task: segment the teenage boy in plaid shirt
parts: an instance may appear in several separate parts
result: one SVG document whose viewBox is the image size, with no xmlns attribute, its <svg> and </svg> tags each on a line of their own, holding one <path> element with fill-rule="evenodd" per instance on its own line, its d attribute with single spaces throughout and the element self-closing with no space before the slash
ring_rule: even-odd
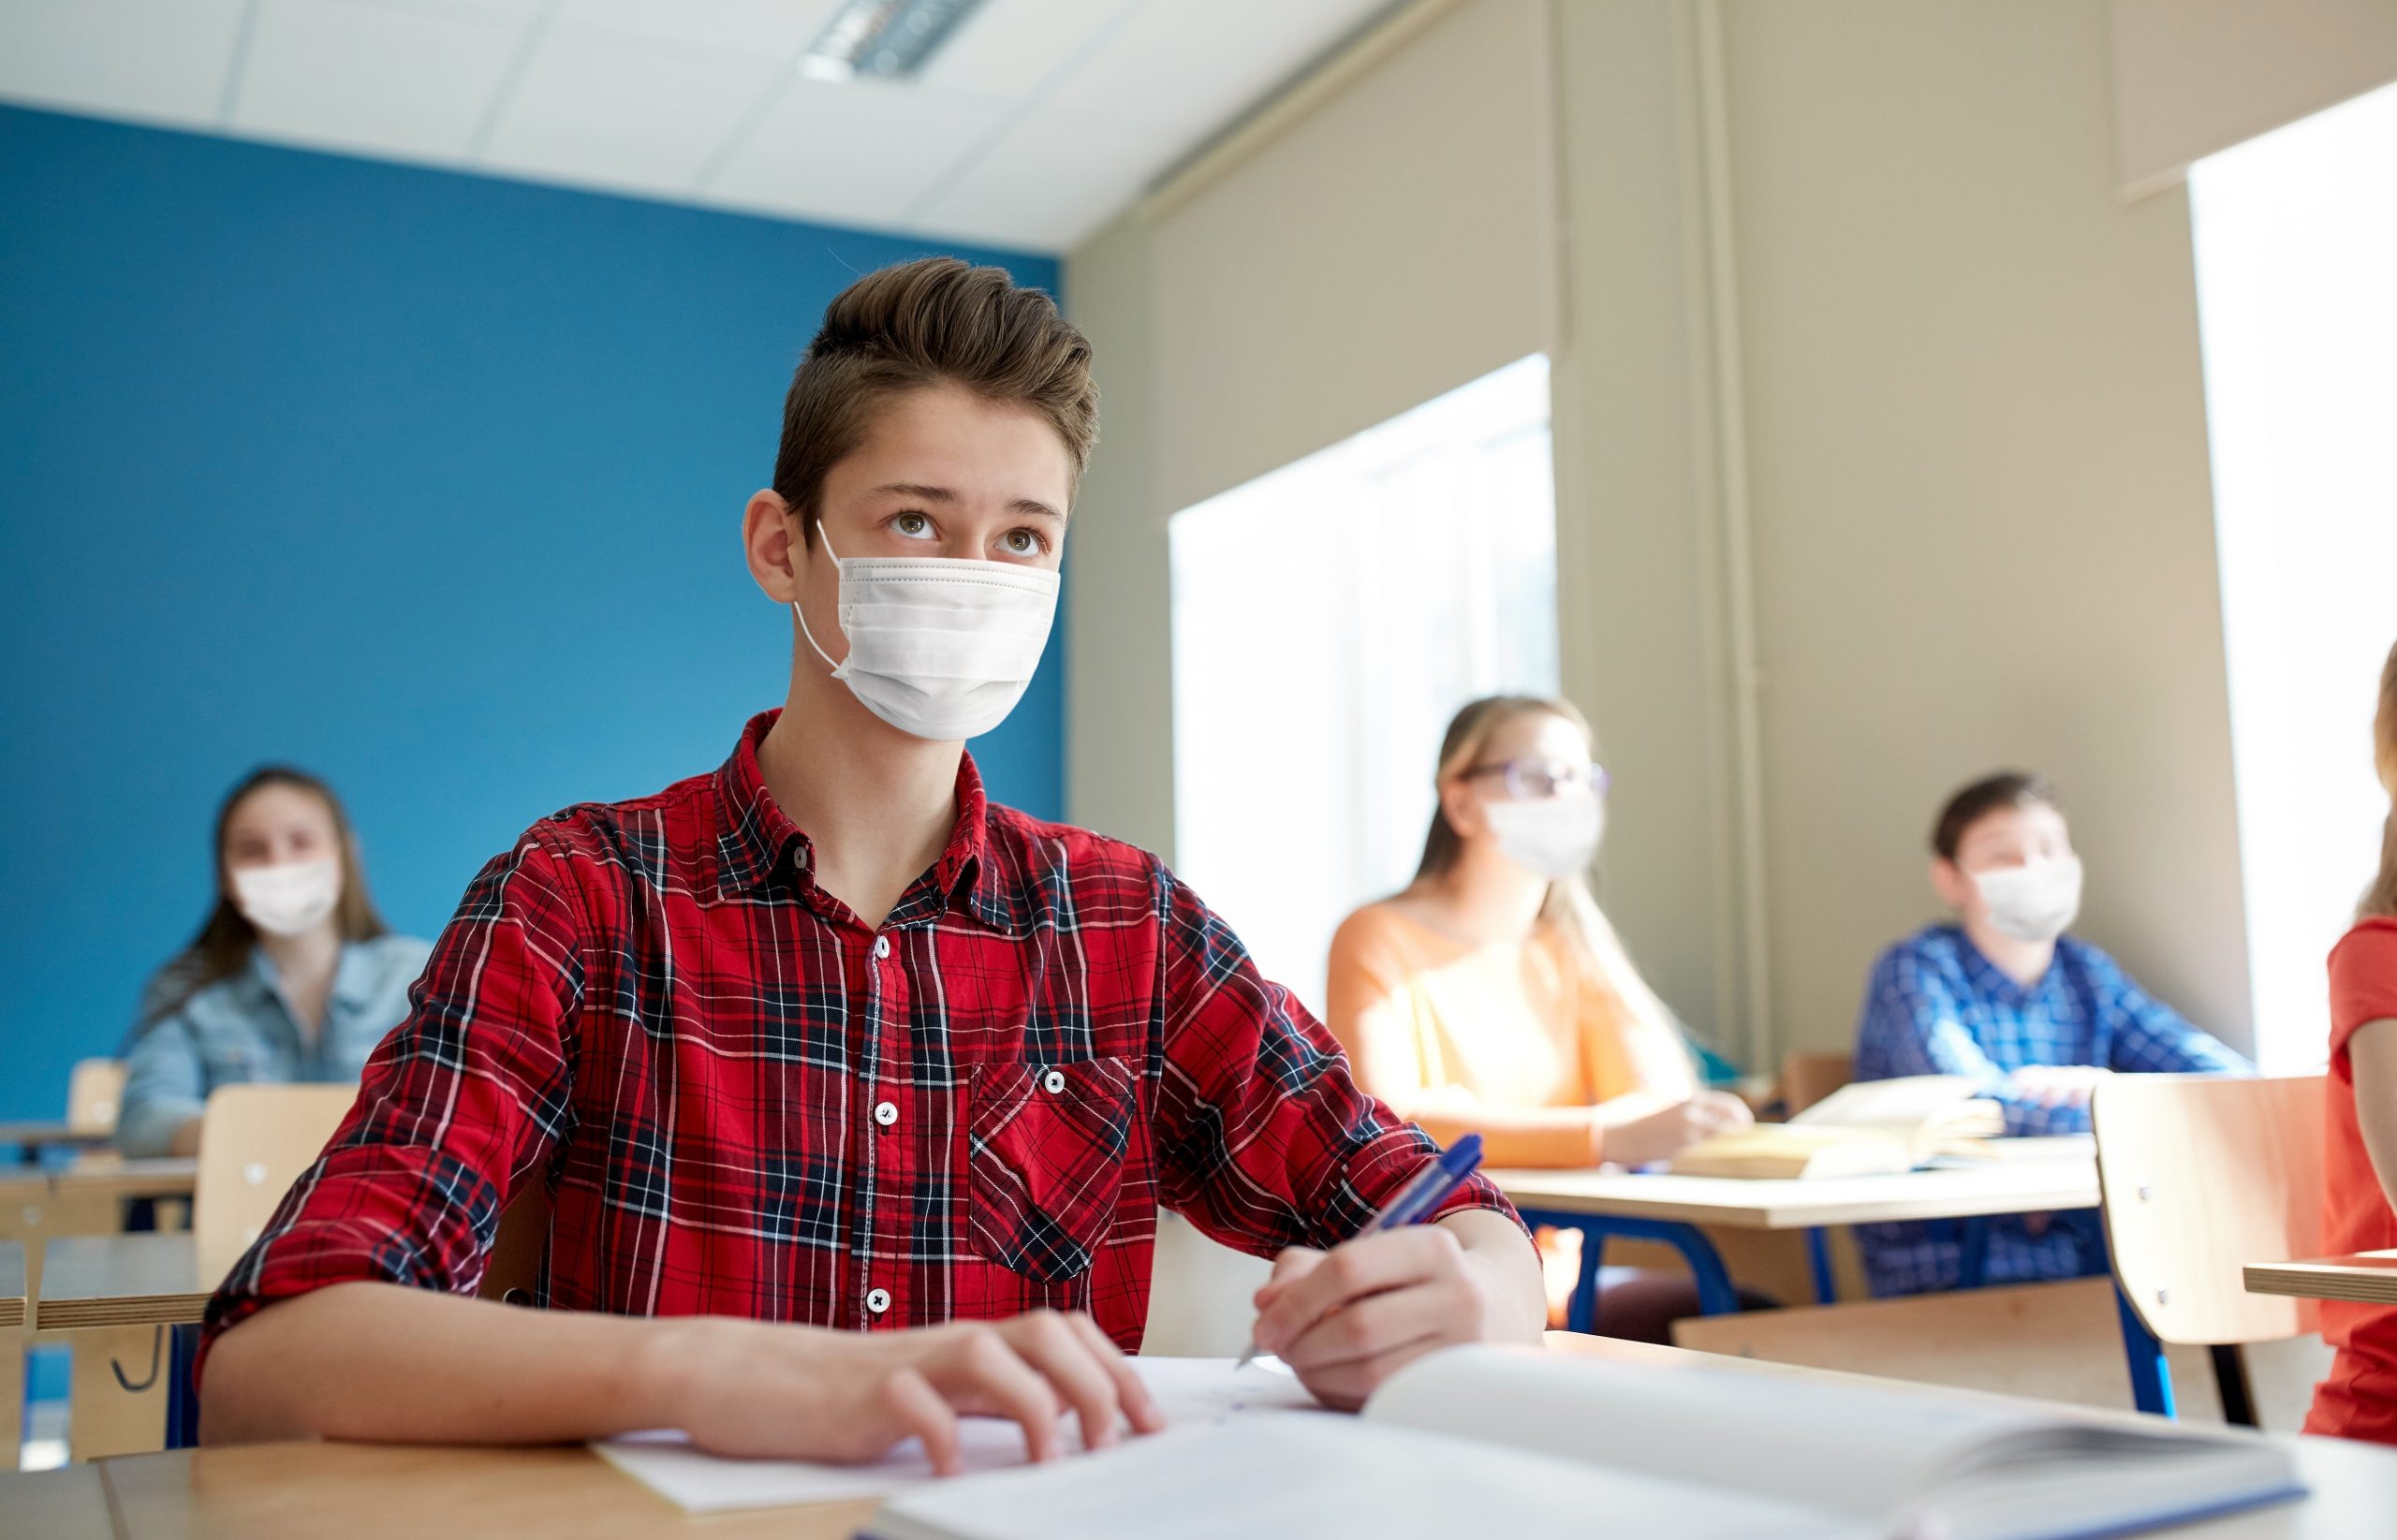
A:
<svg viewBox="0 0 2397 1540">
<path fill-rule="evenodd" d="M 537 824 L 474 880 L 345 1124 L 213 1299 L 203 1346 L 205 1436 L 549 1443 L 671 1425 L 724 1454 L 866 1459 L 912 1434 L 954 1470 L 960 1414 L 1017 1419 L 1037 1459 L 1056 1454 L 1066 1412 L 1095 1447 L 1161 1420 L 1123 1355 L 1140 1345 L 1160 1201 L 1228 1243 L 1275 1259 L 1255 1331 L 1325 1401 L 1352 1406 L 1406 1361 L 1449 1342 L 1537 1339 L 1543 1298 L 1535 1254 L 1502 1196 L 1477 1179 L 1422 1227 L 1360 1237 L 1365 1222 L 1434 1151 L 1430 1139 L 1356 1088 L 1328 1035 L 1153 856 L 989 803 L 963 741 L 993 726 L 1021 694 L 1048 634 L 1069 506 L 1096 430 L 1088 344 L 1046 298 L 991 270 L 932 258 L 870 274 L 836 300 L 791 385 L 773 484 L 745 506 L 745 555 L 761 590 L 794 609 L 794 664 L 786 705 L 752 720 L 725 765 L 635 802 L 574 807 Z M 553 1205 L 539 1312 L 474 1298 L 504 1208 L 537 1181 Z"/>
</svg>

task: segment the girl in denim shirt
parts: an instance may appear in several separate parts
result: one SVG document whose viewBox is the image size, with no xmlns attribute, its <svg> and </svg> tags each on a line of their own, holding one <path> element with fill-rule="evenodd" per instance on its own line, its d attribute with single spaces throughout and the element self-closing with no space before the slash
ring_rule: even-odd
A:
<svg viewBox="0 0 2397 1540">
<path fill-rule="evenodd" d="M 213 1088 L 237 1082 L 356 1082 L 369 1053 L 407 1011 L 406 992 L 429 956 L 425 941 L 390 933 L 368 894 L 353 832 L 339 801 L 323 781 L 296 770 L 272 766 L 254 772 L 230 792 L 216 823 L 217 899 L 194 942 L 154 978 L 125 1050 L 128 1074 L 117 1139 L 128 1156 L 195 1153 L 202 1107 Z"/>
</svg>

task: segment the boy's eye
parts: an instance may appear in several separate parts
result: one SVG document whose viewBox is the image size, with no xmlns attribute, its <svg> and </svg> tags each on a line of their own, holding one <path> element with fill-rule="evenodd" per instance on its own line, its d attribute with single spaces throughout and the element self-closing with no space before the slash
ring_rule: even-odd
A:
<svg viewBox="0 0 2397 1540">
<path fill-rule="evenodd" d="M 919 512 L 906 512 L 899 515 L 892 521 L 891 527 L 904 535 L 913 538 L 928 537 L 932 532 L 929 517 Z"/>
<path fill-rule="evenodd" d="M 1028 528 L 1017 528 L 1003 535 L 1003 546 L 1008 554 L 1022 556 L 1037 556 L 1042 552 L 1045 543 L 1037 533 Z"/>
</svg>

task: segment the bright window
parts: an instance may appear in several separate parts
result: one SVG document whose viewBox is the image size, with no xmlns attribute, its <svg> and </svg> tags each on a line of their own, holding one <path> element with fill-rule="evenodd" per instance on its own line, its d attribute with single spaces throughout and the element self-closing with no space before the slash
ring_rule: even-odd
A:
<svg viewBox="0 0 2397 1540">
<path fill-rule="evenodd" d="M 1170 534 L 1178 873 L 1241 934 L 1266 973 L 1320 1013 L 1328 941 L 1347 911 L 1410 880 L 1433 808 L 1434 762 L 1448 716 L 1471 697 L 1502 691 L 1554 693 L 1558 686 L 1553 494 L 1547 359 L 1536 354 L 1344 442 L 1173 516 Z"/>
<path fill-rule="evenodd" d="M 2375 867 L 2387 802 L 2372 770 L 2371 727 L 2379 669 L 2397 633 L 2397 87 L 2390 87 L 2198 163 L 2190 180 L 2223 591 L 2236 780 L 2258 1055 L 2267 1072 L 2300 1072 L 2323 1063 L 2328 1033 L 2324 961 Z"/>
</svg>

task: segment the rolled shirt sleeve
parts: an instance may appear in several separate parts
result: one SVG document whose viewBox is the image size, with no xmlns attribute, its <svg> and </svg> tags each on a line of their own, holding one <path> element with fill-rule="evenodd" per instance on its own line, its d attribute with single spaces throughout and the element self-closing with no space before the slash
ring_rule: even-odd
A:
<svg viewBox="0 0 2397 1540">
<path fill-rule="evenodd" d="M 190 1020 L 180 1010 L 151 1023 L 135 1036 L 126 1056 L 126 1078 L 113 1141 L 125 1155 L 139 1159 L 169 1154 L 175 1133 L 203 1111 L 206 1093 L 204 1069 Z"/>
<path fill-rule="evenodd" d="M 377 1281 L 465 1294 L 478 1286 L 506 1202 L 566 1131 L 570 1073 L 564 1034 L 580 1003 L 582 974 L 579 906 L 559 861 L 530 833 L 512 851 L 488 864 L 474 881 L 412 992 L 410 1013 L 369 1058 L 359 1100 L 317 1162 L 296 1181 L 259 1239 L 226 1278 L 208 1309 L 202 1354 L 225 1332 L 272 1301 L 344 1282 Z"/>
<path fill-rule="evenodd" d="M 1439 1148 L 1428 1135 L 1357 1087 L 1331 1034 L 1285 989 L 1265 979 L 1235 934 L 1185 887 L 1159 868 L 1158 899 L 1162 917 L 1157 990 L 1164 1015 L 1162 1078 L 1158 1112 L 1161 1197 L 1215 1240 L 1263 1256 L 1296 1244 L 1328 1249 L 1354 1237 Z M 1477 1175 L 1433 1215 L 1479 1208 L 1517 1216 L 1496 1188 Z"/>
</svg>

